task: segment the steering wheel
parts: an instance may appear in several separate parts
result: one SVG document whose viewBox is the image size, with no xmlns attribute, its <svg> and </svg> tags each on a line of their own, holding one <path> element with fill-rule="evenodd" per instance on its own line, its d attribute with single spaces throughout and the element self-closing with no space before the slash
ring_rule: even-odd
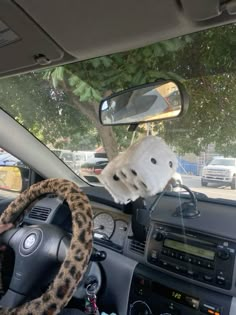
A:
<svg viewBox="0 0 236 315">
<path fill-rule="evenodd" d="M 10 223 L 14 223 L 15 219 L 37 198 L 48 193 L 53 193 L 66 200 L 71 211 L 72 217 L 72 237 L 70 242 L 66 232 L 52 225 L 46 224 L 14 228 L 4 233 L 0 236 L 0 240 L 5 244 L 11 247 L 15 253 L 15 262 L 13 274 L 8 290 L 1 300 L 0 303 L 2 307 L 7 307 L 0 310 L 0 314 L 15 315 L 31 315 L 35 314 L 50 315 L 58 314 L 64 308 L 71 298 L 75 290 L 83 276 L 87 268 L 92 249 L 92 232 L 93 228 L 92 211 L 88 198 L 75 183 L 62 179 L 49 179 L 33 185 L 28 189 L 19 195 L 6 209 L 0 217 L 0 224 Z M 40 283 L 40 279 L 52 266 L 52 265 L 63 261 L 56 276 L 46 292 L 39 297 L 29 302 L 25 302 L 27 295 L 36 283 Z"/>
</svg>

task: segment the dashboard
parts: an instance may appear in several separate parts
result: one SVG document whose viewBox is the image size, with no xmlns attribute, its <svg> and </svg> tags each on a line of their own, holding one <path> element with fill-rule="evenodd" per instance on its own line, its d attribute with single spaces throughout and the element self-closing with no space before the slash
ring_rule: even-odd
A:
<svg viewBox="0 0 236 315">
<path fill-rule="evenodd" d="M 119 210 L 109 206 L 95 202 L 92 202 L 94 229 L 94 241 L 107 247 L 118 251 L 122 251 L 127 237 L 128 229 L 130 222 L 130 215 L 126 214 Z M 30 206 L 26 215 L 21 220 L 24 224 L 28 224 L 30 225 L 42 223 L 42 222 L 56 225 L 69 233 L 72 233 L 71 216 L 70 211 L 67 205 L 59 198 L 52 195 L 48 195 Z"/>
<path fill-rule="evenodd" d="M 93 203 L 92 206 L 94 214 L 94 239 L 109 240 L 113 244 L 122 248 L 123 248 L 127 235 L 128 228 L 130 221 L 130 216 L 122 213 L 122 212 L 116 209 L 105 206 L 97 203 Z"/>
<path fill-rule="evenodd" d="M 201 215 L 193 219 L 186 219 L 174 216 L 175 209 L 179 204 L 179 199 L 174 196 L 163 196 L 156 209 L 152 212 L 146 239 L 142 241 L 135 239 L 133 234 L 131 214 L 126 213 L 116 206 L 100 199 L 92 198 L 91 202 L 94 214 L 94 244 L 100 249 L 107 251 L 107 259 L 101 264 L 107 274 L 113 274 L 112 280 L 116 278 L 116 287 L 113 280 L 109 285 L 108 275 L 106 280 L 107 290 L 115 292 L 106 299 L 114 299 L 114 305 L 118 304 L 117 310 L 118 314 L 140 314 L 201 315 L 205 314 L 216 315 L 236 315 L 236 268 L 235 264 L 236 242 L 235 224 L 236 220 L 236 206 L 204 201 L 197 202 Z M 71 234 L 71 218 L 69 209 L 64 202 L 55 196 L 47 195 L 30 207 L 28 212 L 22 220 L 24 224 L 33 224 L 48 223 L 57 225 Z M 154 200 L 147 200 L 147 208 L 152 204 Z M 45 219 L 45 208 L 48 212 Z M 123 290 L 123 299 L 120 295 Z"/>
</svg>

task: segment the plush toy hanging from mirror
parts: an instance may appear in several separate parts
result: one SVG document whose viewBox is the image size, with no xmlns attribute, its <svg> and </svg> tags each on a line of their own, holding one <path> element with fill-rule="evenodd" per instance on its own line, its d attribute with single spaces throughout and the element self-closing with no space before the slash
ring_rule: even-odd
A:
<svg viewBox="0 0 236 315">
<path fill-rule="evenodd" d="M 114 198 L 115 202 L 125 204 L 138 198 L 152 196 L 162 191 L 165 187 L 176 171 L 177 165 L 177 158 L 168 145 L 160 137 L 152 136 L 148 136 L 143 138 L 128 148 L 125 152 L 121 153 L 111 161 L 108 164 L 101 174 L 99 178 L 101 182 Z"/>
</svg>

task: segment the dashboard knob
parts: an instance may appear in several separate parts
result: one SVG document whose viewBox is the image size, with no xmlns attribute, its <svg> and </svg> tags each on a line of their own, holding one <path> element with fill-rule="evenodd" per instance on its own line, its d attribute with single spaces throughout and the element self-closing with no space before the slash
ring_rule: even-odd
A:
<svg viewBox="0 0 236 315">
<path fill-rule="evenodd" d="M 229 251 L 227 250 L 229 249 L 220 249 L 217 251 L 217 255 L 220 259 L 225 260 L 229 259 L 230 255 Z"/>
<path fill-rule="evenodd" d="M 163 240 L 164 238 L 164 236 L 162 232 L 157 232 L 155 236 L 155 240 L 159 242 Z"/>
<path fill-rule="evenodd" d="M 101 251 L 94 248 L 93 249 L 90 259 L 92 261 L 98 262 L 103 261 L 106 259 L 107 255 L 105 251 Z"/>
</svg>

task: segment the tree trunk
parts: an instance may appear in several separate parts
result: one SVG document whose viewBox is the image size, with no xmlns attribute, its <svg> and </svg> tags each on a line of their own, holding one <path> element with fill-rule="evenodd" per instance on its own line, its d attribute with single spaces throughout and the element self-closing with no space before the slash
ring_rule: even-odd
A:
<svg viewBox="0 0 236 315">
<path fill-rule="evenodd" d="M 95 126 L 102 141 L 104 149 L 106 153 L 109 160 L 113 159 L 118 153 L 118 146 L 115 135 L 111 126 L 104 126 L 100 124 L 98 111 L 99 105 L 98 103 L 88 103 L 84 104 L 80 102 L 79 103 L 78 97 L 76 97 L 68 86 L 64 83 L 64 89 L 70 97 L 72 104 L 70 105 L 80 111 L 84 115 L 92 122 L 93 122 Z"/>
<path fill-rule="evenodd" d="M 103 144 L 103 146 L 107 155 L 109 160 L 113 159 L 114 157 L 118 155 L 118 147 L 114 132 L 111 126 L 103 126 L 98 122 L 96 122 L 96 127 Z"/>
</svg>

